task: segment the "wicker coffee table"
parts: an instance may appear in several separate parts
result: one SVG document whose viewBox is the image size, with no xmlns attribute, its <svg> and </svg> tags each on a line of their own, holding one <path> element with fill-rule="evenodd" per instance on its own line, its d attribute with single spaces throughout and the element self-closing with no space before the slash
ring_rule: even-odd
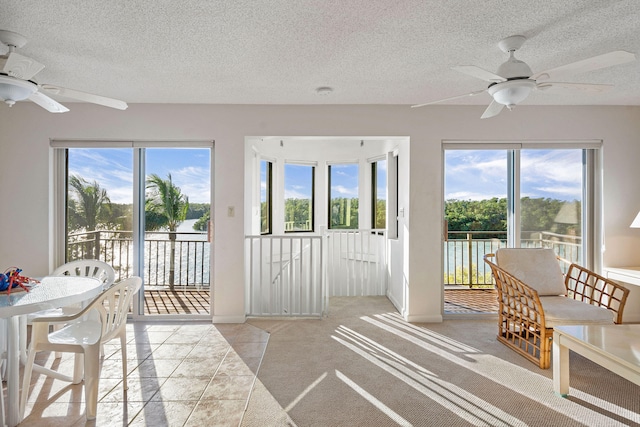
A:
<svg viewBox="0 0 640 427">
<path fill-rule="evenodd" d="M 569 349 L 600 365 L 634 383 L 640 385 L 640 324 L 622 324 L 620 325 L 588 325 L 558 326 L 554 328 L 552 350 L 553 354 L 553 391 L 565 398 L 569 393 Z"/>
</svg>

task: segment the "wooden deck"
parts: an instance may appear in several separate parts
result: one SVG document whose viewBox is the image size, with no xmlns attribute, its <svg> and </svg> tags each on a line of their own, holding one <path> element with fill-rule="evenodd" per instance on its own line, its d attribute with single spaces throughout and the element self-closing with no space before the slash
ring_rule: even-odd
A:
<svg viewBox="0 0 640 427">
<path fill-rule="evenodd" d="M 210 290 L 185 290 L 175 289 L 173 292 L 167 289 L 153 290 L 145 290 L 145 315 L 191 315 L 195 314 L 206 315 L 210 313 L 209 307 L 210 295 Z"/>
<path fill-rule="evenodd" d="M 445 314 L 481 314 L 498 313 L 498 308 L 497 291 L 494 289 L 445 289 L 444 294 L 445 303 L 444 310 Z"/>
<path fill-rule="evenodd" d="M 210 294 L 209 290 L 174 290 L 163 289 L 159 290 L 145 290 L 145 315 L 185 315 L 194 314 L 205 315 L 209 314 L 209 302 Z M 445 303 L 444 311 L 448 314 L 463 314 L 498 313 L 497 292 L 493 289 L 444 289 Z"/>
</svg>

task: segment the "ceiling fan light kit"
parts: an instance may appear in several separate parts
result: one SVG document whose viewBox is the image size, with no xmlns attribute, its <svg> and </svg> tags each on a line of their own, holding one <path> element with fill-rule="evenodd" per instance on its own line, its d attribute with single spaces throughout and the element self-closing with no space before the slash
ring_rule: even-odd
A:
<svg viewBox="0 0 640 427">
<path fill-rule="evenodd" d="M 523 79 L 521 80 L 511 80 L 504 82 L 495 84 L 489 87 L 487 91 L 497 103 L 504 105 L 510 110 L 518 104 L 526 99 L 531 92 L 536 86 L 536 82 L 528 79 Z"/>
<path fill-rule="evenodd" d="M 8 105 L 10 106 L 14 105 L 16 101 L 22 101 L 30 97 L 37 90 L 37 86 L 30 82 L 17 79 L 0 74 L 0 99 Z"/>
<path fill-rule="evenodd" d="M 33 80 L 34 76 L 46 66 L 30 58 L 16 53 L 14 49 L 23 47 L 27 41 L 25 37 L 12 31 L 0 30 L 0 41 L 10 49 L 6 55 L 0 55 L 0 99 L 10 107 L 19 101 L 30 100 L 50 112 L 59 113 L 70 111 L 67 108 L 45 94 L 59 95 L 80 101 L 97 104 L 117 109 L 124 110 L 128 107 L 125 102 L 119 100 L 52 85 L 40 85 Z"/>
<path fill-rule="evenodd" d="M 414 108 L 434 104 L 487 92 L 493 99 L 482 115 L 482 119 L 493 117 L 499 114 L 505 106 L 510 110 L 526 99 L 533 90 L 545 90 L 552 87 L 574 90 L 579 90 L 596 93 L 610 89 L 611 85 L 562 82 L 551 82 L 546 80 L 575 73 L 586 72 L 631 62 L 636 59 L 634 54 L 623 51 L 614 51 L 534 74 L 528 64 L 515 58 L 514 54 L 523 44 L 527 39 L 521 35 L 514 35 L 500 41 L 497 46 L 504 52 L 509 54 L 508 60 L 500 65 L 496 73 L 471 65 L 463 65 L 452 68 L 457 71 L 485 81 L 490 83 L 486 89 L 412 106 Z"/>
</svg>

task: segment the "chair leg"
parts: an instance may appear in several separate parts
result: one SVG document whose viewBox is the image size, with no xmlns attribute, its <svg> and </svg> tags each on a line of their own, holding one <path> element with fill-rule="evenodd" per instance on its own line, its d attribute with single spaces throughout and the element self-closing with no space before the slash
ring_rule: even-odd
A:
<svg viewBox="0 0 640 427">
<path fill-rule="evenodd" d="M 99 371 L 100 341 L 95 345 L 84 347 L 84 380 L 86 409 L 86 416 L 87 420 L 92 420 L 96 418 L 97 412 L 97 406 L 99 382 Z"/>
<path fill-rule="evenodd" d="M 128 390 L 127 377 L 127 361 L 126 338 L 126 333 L 121 333 L 120 335 L 121 349 L 122 358 L 123 378 L 123 389 L 124 391 Z"/>
<path fill-rule="evenodd" d="M 19 338 L 19 344 L 20 358 L 23 362 L 27 357 L 27 346 L 28 348 L 27 337 L 28 332 L 27 323 L 27 319 L 24 315 L 19 317 L 18 321 L 19 323 L 19 329 L 20 333 Z"/>
<path fill-rule="evenodd" d="M 62 328 L 64 326 L 60 324 L 54 324 L 53 326 L 52 324 L 53 331 L 56 331 Z M 56 351 L 55 354 L 55 359 L 60 359 L 62 356 L 62 352 Z"/>
<path fill-rule="evenodd" d="M 19 406 L 19 418 L 23 420 L 30 388 L 30 384 L 31 380 L 33 367 L 36 353 L 37 353 L 37 349 L 33 347 L 29 349 L 28 354 L 27 360 L 25 364 L 23 375 L 23 382 L 20 401 Z"/>
<path fill-rule="evenodd" d="M 0 423 L 3 427 L 7 424 L 5 424 L 6 419 L 4 401 L 4 392 L 0 392 Z M 4 361 L 3 363 L 2 367 L 3 365 L 4 367 Z"/>
<path fill-rule="evenodd" d="M 84 357 L 82 353 L 76 353 L 74 357 L 74 367 L 72 379 L 72 384 L 78 384 L 82 381 L 84 373 L 83 361 L 83 357 Z"/>
</svg>

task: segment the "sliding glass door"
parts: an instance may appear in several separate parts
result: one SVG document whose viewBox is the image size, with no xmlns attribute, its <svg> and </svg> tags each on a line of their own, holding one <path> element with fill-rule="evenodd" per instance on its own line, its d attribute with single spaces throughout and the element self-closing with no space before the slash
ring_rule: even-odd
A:
<svg viewBox="0 0 640 427">
<path fill-rule="evenodd" d="M 207 238 L 210 219 L 211 181 L 211 148 L 155 148 L 151 147 L 127 148 L 72 148 L 64 149 L 65 252 L 64 261 L 79 259 L 101 259 L 114 267 L 117 281 L 136 274 L 143 278 L 142 298 L 134 309 L 135 314 L 151 316 L 175 316 L 210 315 L 210 243 Z"/>
<path fill-rule="evenodd" d="M 210 216 L 210 155 L 208 149 L 182 149 L 148 148 L 144 150 L 145 187 L 144 198 L 145 227 L 144 242 L 145 312 L 149 314 L 170 314 L 174 315 L 209 314 L 210 283 L 209 258 L 210 245 L 206 238 Z"/>
<path fill-rule="evenodd" d="M 584 265 L 592 264 L 594 257 L 593 244 L 594 160 L 597 149 L 543 145 L 505 144 L 502 150 L 497 143 L 483 149 L 482 144 L 468 145 L 447 144 L 444 153 L 444 204 L 445 208 L 444 265 L 444 283 L 454 285 L 483 286 L 491 283 L 490 271 L 484 265 L 483 256 L 501 247 L 552 247 L 559 256 Z"/>
<path fill-rule="evenodd" d="M 583 149 L 557 149 L 529 150 L 520 150 L 520 190 L 519 221 L 519 247 L 553 247 L 558 255 L 574 262 L 583 263 L 582 231 L 583 203 L 585 180 L 583 173 Z"/>
<path fill-rule="evenodd" d="M 484 268 L 483 255 L 494 251 L 501 246 L 506 246 L 508 235 L 508 222 L 509 212 L 507 200 L 509 186 L 507 181 L 509 158 L 507 150 L 446 150 L 445 155 L 445 187 L 444 278 L 444 285 L 483 285 L 492 283 L 489 269 Z"/>
</svg>

